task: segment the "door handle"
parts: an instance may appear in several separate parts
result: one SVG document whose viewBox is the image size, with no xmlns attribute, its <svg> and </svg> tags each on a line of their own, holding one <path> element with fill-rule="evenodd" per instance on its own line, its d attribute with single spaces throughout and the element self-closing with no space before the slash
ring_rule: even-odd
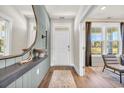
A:
<svg viewBox="0 0 124 93">
<path fill-rule="evenodd" d="M 68 47 L 68 51 L 70 51 L 70 45 L 66 46 Z"/>
</svg>

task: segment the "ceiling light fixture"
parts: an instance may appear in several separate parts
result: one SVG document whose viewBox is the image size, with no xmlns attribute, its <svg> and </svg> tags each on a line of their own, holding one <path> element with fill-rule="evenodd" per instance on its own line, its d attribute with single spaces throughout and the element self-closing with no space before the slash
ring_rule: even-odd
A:
<svg viewBox="0 0 124 93">
<path fill-rule="evenodd" d="M 105 10 L 106 8 L 104 5 L 102 8 L 101 6 L 101 10 Z"/>
</svg>

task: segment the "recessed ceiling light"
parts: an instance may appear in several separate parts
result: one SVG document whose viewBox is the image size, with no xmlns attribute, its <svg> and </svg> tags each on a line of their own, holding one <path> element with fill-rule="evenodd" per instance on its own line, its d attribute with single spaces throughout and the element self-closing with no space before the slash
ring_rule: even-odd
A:
<svg viewBox="0 0 124 93">
<path fill-rule="evenodd" d="M 105 10 L 106 8 L 104 5 L 102 8 L 101 6 L 101 10 Z"/>
</svg>

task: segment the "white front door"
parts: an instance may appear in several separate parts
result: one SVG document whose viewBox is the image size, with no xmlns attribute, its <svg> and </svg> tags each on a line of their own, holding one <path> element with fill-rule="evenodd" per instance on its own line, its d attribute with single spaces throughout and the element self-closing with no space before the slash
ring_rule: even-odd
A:
<svg viewBox="0 0 124 93">
<path fill-rule="evenodd" d="M 60 66 L 65 65 L 69 66 L 67 65 L 70 65 L 70 36 L 71 24 L 63 23 L 57 23 L 53 25 L 53 51 L 54 63 L 53 61 L 54 64 L 52 65 Z"/>
</svg>

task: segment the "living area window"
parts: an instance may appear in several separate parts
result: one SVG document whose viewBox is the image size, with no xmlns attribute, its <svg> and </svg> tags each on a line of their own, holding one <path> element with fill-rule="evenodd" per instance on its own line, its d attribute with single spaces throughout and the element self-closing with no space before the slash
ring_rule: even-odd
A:
<svg viewBox="0 0 124 93">
<path fill-rule="evenodd" d="M 9 53 L 9 34 L 8 29 L 9 31 L 9 26 L 8 21 L 2 18 L 0 18 L 0 56 L 8 55 Z"/>
<path fill-rule="evenodd" d="M 118 54 L 119 52 L 119 31 L 118 27 L 110 27 L 106 28 L 107 33 L 106 31 L 107 35 L 107 53 L 110 54 Z"/>
<path fill-rule="evenodd" d="M 91 28 L 91 51 L 92 55 L 96 55 L 107 54 L 113 54 L 118 55 L 120 52 L 121 46 L 120 48 L 121 44 L 120 46 L 121 42 L 120 44 L 121 41 L 120 36 L 121 38 L 120 29 L 120 23 L 92 23 Z"/>
<path fill-rule="evenodd" d="M 91 29 L 91 50 L 92 54 L 97 55 L 103 54 L 102 53 L 102 29 L 99 27 L 94 27 L 92 28 Z"/>
</svg>

